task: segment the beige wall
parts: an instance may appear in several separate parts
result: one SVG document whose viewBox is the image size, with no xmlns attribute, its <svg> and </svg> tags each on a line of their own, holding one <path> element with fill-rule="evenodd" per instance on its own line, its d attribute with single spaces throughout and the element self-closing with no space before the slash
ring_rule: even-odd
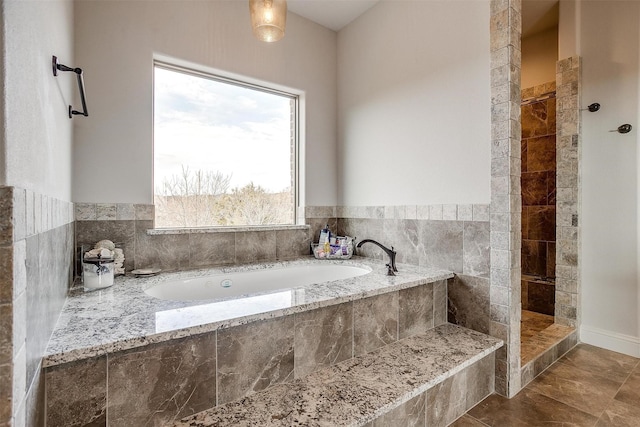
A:
<svg viewBox="0 0 640 427">
<path fill-rule="evenodd" d="M 603 107 L 596 113 L 582 112 L 582 245 L 580 274 L 582 282 L 582 318 L 581 340 L 618 351 L 640 356 L 638 255 L 639 169 L 638 134 L 639 124 L 640 56 L 640 32 L 637 24 L 640 20 L 640 3 L 623 1 L 586 1 L 581 4 L 579 16 L 580 39 L 578 44 L 583 61 L 582 109 L 593 102 L 599 102 Z M 633 131 L 625 135 L 609 131 L 624 123 L 633 124 Z"/>
<path fill-rule="evenodd" d="M 555 81 L 556 75 L 556 63 L 558 60 L 558 28 L 556 27 L 523 39 L 522 40 L 522 61 L 521 84 L 522 89 L 528 88 L 549 82 Z"/>
<path fill-rule="evenodd" d="M 4 112 L 5 152 L 4 176 L 0 175 L 0 184 L 21 187 L 64 200 L 71 200 L 71 171 L 72 121 L 68 117 L 68 105 L 73 103 L 76 81 L 74 73 L 65 73 L 54 78 L 51 65 L 52 55 L 57 55 L 63 64 L 75 67 L 73 53 L 73 9 L 71 1 L 25 1 L 9 0 L 4 2 L 3 20 L 5 25 L 4 44 L 5 51 Z"/>
<path fill-rule="evenodd" d="M 338 126 L 339 144 L 337 161 L 340 166 L 339 201 L 341 205 L 420 205 L 444 203 L 488 203 L 490 198 L 490 100 L 489 1 L 401 1 L 379 3 L 338 33 Z"/>
<path fill-rule="evenodd" d="M 312 204 L 335 204 L 337 187 L 335 160 L 336 132 L 336 83 L 336 33 L 291 13 L 288 16 L 286 37 L 277 43 L 269 44 L 254 39 L 251 30 L 246 2 L 227 1 L 108 1 L 75 3 L 75 45 L 77 62 L 85 68 L 91 118 L 77 123 L 74 156 L 74 202 L 132 203 L 152 203 L 152 67 L 154 55 L 164 55 L 237 75 L 272 83 L 305 93 L 306 103 L 306 202 Z M 95 180 L 108 183 L 96 191 Z"/>
<path fill-rule="evenodd" d="M 5 115 L 6 101 L 5 94 L 6 78 L 5 67 L 6 69 L 5 54 L 6 46 L 4 40 L 5 19 L 0 19 L 0 125 L 0 185 L 6 183 L 6 144 L 5 139 L 6 130 Z M 5 8 L 5 2 L 0 2 L 0 17 L 4 17 L 6 15 Z"/>
<path fill-rule="evenodd" d="M 575 55 L 580 51 L 580 29 L 581 23 L 579 17 L 581 6 L 581 0 L 563 0 L 559 2 L 559 26 L 558 55 L 561 60 Z"/>
</svg>

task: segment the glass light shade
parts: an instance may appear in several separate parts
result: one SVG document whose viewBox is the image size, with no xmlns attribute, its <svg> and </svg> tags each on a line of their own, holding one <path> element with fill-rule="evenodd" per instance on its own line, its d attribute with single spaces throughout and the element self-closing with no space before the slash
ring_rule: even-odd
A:
<svg viewBox="0 0 640 427">
<path fill-rule="evenodd" d="M 256 38 L 262 41 L 269 42 L 274 42 L 280 40 L 284 35 L 286 22 L 287 6 L 286 0 L 249 0 L 250 13 L 253 32 Z"/>
</svg>

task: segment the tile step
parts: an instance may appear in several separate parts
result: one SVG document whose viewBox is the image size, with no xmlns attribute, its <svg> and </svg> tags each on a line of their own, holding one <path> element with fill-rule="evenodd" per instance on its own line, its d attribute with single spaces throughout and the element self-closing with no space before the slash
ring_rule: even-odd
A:
<svg viewBox="0 0 640 427">
<path fill-rule="evenodd" d="M 419 397 L 458 374 L 465 375 L 482 362 L 485 367 L 484 380 L 473 379 L 465 383 L 463 395 L 457 398 L 458 414 L 447 410 L 451 422 L 494 390 L 494 352 L 504 345 L 502 341 L 474 331 L 451 324 L 443 324 L 423 334 L 401 340 L 372 352 L 317 371 L 290 383 L 281 384 L 232 402 L 217 406 L 185 418 L 173 426 L 185 427 L 262 425 L 277 426 L 302 425 L 363 426 L 387 414 L 413 399 Z M 425 402 L 433 400 L 426 395 Z"/>
</svg>

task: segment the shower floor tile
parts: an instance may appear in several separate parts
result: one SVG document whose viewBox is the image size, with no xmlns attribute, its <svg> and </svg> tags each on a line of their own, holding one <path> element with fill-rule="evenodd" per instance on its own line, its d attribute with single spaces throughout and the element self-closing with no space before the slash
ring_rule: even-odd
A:
<svg viewBox="0 0 640 427">
<path fill-rule="evenodd" d="M 526 310 L 522 310 L 521 319 L 521 338 L 531 338 L 550 326 L 554 323 L 554 316 L 542 314 Z"/>
<path fill-rule="evenodd" d="M 574 329 L 570 327 L 554 324 L 554 316 L 551 316 L 526 310 L 522 310 L 521 325 L 521 366 L 523 366 L 543 353 L 548 349 L 569 335 Z"/>
</svg>

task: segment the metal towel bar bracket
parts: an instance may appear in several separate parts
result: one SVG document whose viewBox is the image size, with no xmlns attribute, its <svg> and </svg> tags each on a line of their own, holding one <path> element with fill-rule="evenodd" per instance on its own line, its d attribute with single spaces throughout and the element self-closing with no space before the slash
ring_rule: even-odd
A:
<svg viewBox="0 0 640 427">
<path fill-rule="evenodd" d="M 610 130 L 609 132 L 617 132 L 623 134 L 625 134 L 631 132 L 632 128 L 632 125 L 628 124 L 622 124 L 624 125 L 620 125 L 618 128 L 614 130 Z"/>
<path fill-rule="evenodd" d="M 82 105 L 83 111 L 78 111 L 73 109 L 71 105 L 69 105 L 68 110 L 69 118 L 71 118 L 75 115 L 82 115 L 86 117 L 88 116 L 88 112 L 86 102 L 83 77 L 81 68 L 72 68 L 62 64 L 58 63 L 58 58 L 54 55 L 52 58 L 52 63 L 53 75 L 56 76 L 58 75 L 58 71 L 70 71 L 75 73 L 77 77 L 77 81 Z"/>
</svg>

